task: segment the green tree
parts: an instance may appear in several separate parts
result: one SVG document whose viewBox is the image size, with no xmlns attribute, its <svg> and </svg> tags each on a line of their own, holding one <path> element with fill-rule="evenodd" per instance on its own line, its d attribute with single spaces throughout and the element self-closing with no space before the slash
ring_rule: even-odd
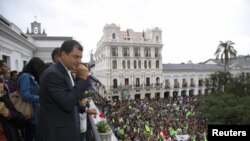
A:
<svg viewBox="0 0 250 141">
<path fill-rule="evenodd" d="M 206 117 L 208 125 L 209 124 L 249 124 L 250 122 L 250 109 L 249 104 L 250 106 L 250 97 L 246 96 L 242 97 L 235 97 L 235 95 L 227 93 L 222 93 L 219 95 L 209 95 L 198 99 L 199 104 L 198 107 L 198 112 L 199 110 L 201 114 L 202 112 L 202 117 L 198 117 L 198 118 L 202 118 Z"/>
<path fill-rule="evenodd" d="M 224 71 L 227 71 L 229 67 L 229 63 L 231 58 L 235 58 L 237 54 L 237 52 L 234 48 L 233 45 L 235 45 L 235 43 L 229 40 L 229 41 L 224 42 L 220 41 L 220 44 L 219 44 L 217 49 L 215 53 L 216 59 L 219 59 L 220 58 L 223 63 L 224 61 Z"/>
<path fill-rule="evenodd" d="M 236 76 L 235 77 L 233 80 L 233 82 L 228 86 L 230 89 L 229 91 L 233 93 L 236 96 L 250 96 L 250 73 L 246 72 L 248 73 L 244 73 L 244 72 Z"/>
<path fill-rule="evenodd" d="M 228 92 L 229 88 L 229 85 L 230 87 L 234 79 L 232 74 L 229 72 L 223 72 L 219 71 L 217 72 L 216 72 L 210 75 L 210 77 L 206 79 L 206 84 L 207 88 L 211 90 L 213 94 L 214 93 L 227 92 Z"/>
<path fill-rule="evenodd" d="M 197 118 L 203 119 L 204 117 L 208 120 L 207 124 L 250 124 L 250 87 L 250 73 L 242 73 L 238 75 L 234 76 L 228 72 L 217 72 L 210 75 L 210 78 L 206 79 L 206 86 L 213 92 L 207 96 L 199 97 L 198 102 L 198 111 L 203 114 L 197 114 Z"/>
</svg>

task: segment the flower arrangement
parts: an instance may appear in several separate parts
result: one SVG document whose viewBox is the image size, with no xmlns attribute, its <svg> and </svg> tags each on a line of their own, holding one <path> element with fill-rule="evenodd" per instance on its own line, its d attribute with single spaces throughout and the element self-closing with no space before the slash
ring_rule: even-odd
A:
<svg viewBox="0 0 250 141">
<path fill-rule="evenodd" d="M 110 130 L 110 128 L 107 122 L 103 113 L 100 113 L 99 116 L 101 119 L 101 121 L 100 121 L 96 124 L 97 130 L 99 133 L 108 133 Z"/>
</svg>

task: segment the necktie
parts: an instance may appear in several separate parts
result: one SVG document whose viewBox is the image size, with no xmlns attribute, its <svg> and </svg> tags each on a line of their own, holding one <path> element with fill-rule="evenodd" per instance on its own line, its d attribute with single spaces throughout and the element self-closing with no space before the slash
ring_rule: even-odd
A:
<svg viewBox="0 0 250 141">
<path fill-rule="evenodd" d="M 74 86 L 74 81 L 70 70 L 67 71 L 69 76 L 71 80 L 72 86 Z"/>
</svg>

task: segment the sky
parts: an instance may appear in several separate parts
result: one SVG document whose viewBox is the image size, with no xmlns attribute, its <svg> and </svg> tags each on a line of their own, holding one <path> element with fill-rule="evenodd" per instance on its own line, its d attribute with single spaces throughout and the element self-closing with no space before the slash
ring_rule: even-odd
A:
<svg viewBox="0 0 250 141">
<path fill-rule="evenodd" d="M 237 51 L 239 55 L 246 55 L 250 54 L 250 0 L 0 0 L 0 14 L 19 27 L 25 34 L 28 27 L 30 30 L 30 23 L 36 20 L 41 23 L 42 29 L 45 29 L 48 36 L 71 36 L 78 41 L 84 46 L 83 61 L 85 62 L 89 61 L 89 56 L 92 49 L 95 53 L 97 43 L 100 39 L 103 33 L 103 28 L 105 24 L 110 24 L 114 23 L 120 26 L 122 31 L 126 31 L 128 29 L 132 29 L 136 32 L 141 32 L 144 30 L 159 27 L 162 31 L 162 41 L 163 45 L 162 54 L 162 63 L 186 63 L 190 61 L 194 63 L 199 63 L 215 57 L 214 54 L 220 41 L 224 42 L 230 40 L 235 43 L 234 47 Z"/>
</svg>

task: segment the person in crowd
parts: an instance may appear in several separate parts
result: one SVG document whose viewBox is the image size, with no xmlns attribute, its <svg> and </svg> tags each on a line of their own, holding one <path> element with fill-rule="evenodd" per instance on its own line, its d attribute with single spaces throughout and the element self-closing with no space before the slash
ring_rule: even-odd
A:
<svg viewBox="0 0 250 141">
<path fill-rule="evenodd" d="M 79 110 L 81 114 L 84 110 L 79 108 L 79 101 L 81 96 L 89 85 L 88 74 L 88 68 L 81 64 L 82 52 L 83 49 L 80 43 L 74 40 L 67 40 L 62 43 L 60 54 L 59 61 L 46 69 L 41 78 L 40 85 L 40 91 L 39 89 L 41 106 L 40 115 L 40 120 L 39 120 L 37 141 L 70 141 L 68 140 L 76 141 L 80 141 L 80 125 Z M 74 82 L 71 74 L 71 70 L 74 70 L 76 74 L 76 78 Z"/>
<path fill-rule="evenodd" d="M 39 117 L 40 102 L 39 93 L 38 95 L 39 85 L 39 80 L 41 75 L 46 68 L 46 65 L 44 61 L 37 57 L 33 57 L 23 69 L 22 72 L 20 72 L 17 83 L 17 87 L 18 91 L 21 96 L 22 99 L 27 102 L 31 102 L 32 103 L 34 116 L 32 118 L 28 119 L 24 132 L 25 132 L 24 135 L 25 141 L 33 141 L 35 137 L 37 125 Z"/>
<path fill-rule="evenodd" d="M 20 139 L 22 139 L 18 131 L 20 129 L 23 127 L 24 127 L 25 119 L 25 118 L 21 113 L 17 111 L 11 102 L 7 94 L 5 94 L 1 93 L 0 96 L 0 140 L 3 141 L 23 141 Z"/>
<path fill-rule="evenodd" d="M 3 76 L 8 73 L 8 67 L 6 63 L 2 60 L 0 60 L 0 103 L 0 141 L 21 141 L 21 137 L 18 131 L 18 129 L 23 127 L 25 122 L 25 118 L 24 117 L 20 112 L 16 111 L 16 110 L 9 98 L 8 93 L 8 89 Z"/>
<path fill-rule="evenodd" d="M 6 62 L 2 60 L 0 60 L 0 90 L 1 90 L 0 92 L 5 94 L 9 94 L 10 92 L 10 90 L 8 86 L 8 76 L 7 78 L 9 71 L 9 69 Z"/>
<path fill-rule="evenodd" d="M 85 109 L 83 113 L 79 113 L 80 119 L 80 126 L 81 136 L 81 140 L 79 141 L 88 141 L 87 138 L 87 133 L 86 135 L 87 127 L 87 116 L 88 114 L 92 115 L 96 115 L 97 114 L 97 110 L 94 108 L 90 108 L 90 104 L 89 103 L 88 98 L 84 98 L 84 95 L 83 98 L 81 98 L 79 102 L 83 109 Z M 86 93 L 85 95 L 87 95 Z"/>
<path fill-rule="evenodd" d="M 61 50 L 58 46 L 56 49 L 55 47 L 51 54 L 51 56 L 53 63 L 55 63 L 59 60 L 60 54 L 60 50 Z"/>
<path fill-rule="evenodd" d="M 10 72 L 10 77 L 8 81 L 8 87 L 10 91 L 10 93 L 15 92 L 17 89 L 17 83 L 18 71 L 14 70 Z"/>
</svg>

